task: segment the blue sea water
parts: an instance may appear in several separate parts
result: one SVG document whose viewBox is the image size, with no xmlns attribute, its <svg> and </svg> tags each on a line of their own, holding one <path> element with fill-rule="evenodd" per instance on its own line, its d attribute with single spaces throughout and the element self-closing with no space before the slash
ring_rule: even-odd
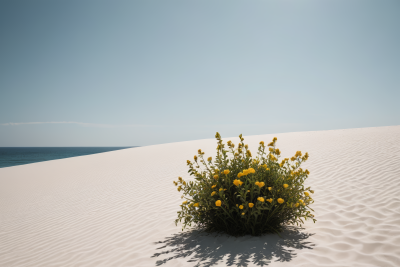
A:
<svg viewBox="0 0 400 267">
<path fill-rule="evenodd" d="M 111 151 L 128 148 L 130 147 L 0 147 L 0 168 L 8 167 L 32 163 L 65 158 L 87 155 Z"/>
</svg>

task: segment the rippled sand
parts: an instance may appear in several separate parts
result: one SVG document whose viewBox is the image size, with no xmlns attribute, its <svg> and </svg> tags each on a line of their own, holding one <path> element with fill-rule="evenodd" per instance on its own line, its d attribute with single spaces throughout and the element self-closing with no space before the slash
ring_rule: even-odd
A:
<svg viewBox="0 0 400 267">
<path fill-rule="evenodd" d="M 298 150 L 310 153 L 310 160 L 304 165 L 312 172 L 306 183 L 314 188 L 316 223 L 308 222 L 302 228 L 288 227 L 281 238 L 276 235 L 234 238 L 223 235 L 206 235 L 195 230 L 183 232 L 173 224 L 181 199 L 172 182 L 178 175 L 188 179 L 186 161 L 193 158 L 199 148 L 206 152 L 206 156 L 214 156 L 216 144 L 214 139 L 175 143 L 128 149 L 98 154 L 0 169 L 0 266 L 342 266 L 400 266 L 400 126 L 248 136 L 244 138 L 254 155 L 259 141 L 270 141 L 275 135 L 283 157 L 291 156 Z M 233 141 L 237 143 L 238 138 L 226 138 Z"/>
</svg>

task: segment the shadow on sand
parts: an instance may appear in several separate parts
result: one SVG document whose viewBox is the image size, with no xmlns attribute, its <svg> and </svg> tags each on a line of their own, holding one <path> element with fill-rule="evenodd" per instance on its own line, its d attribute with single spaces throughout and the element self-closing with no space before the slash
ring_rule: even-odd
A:
<svg viewBox="0 0 400 267">
<path fill-rule="evenodd" d="M 247 266 L 249 265 L 266 266 L 273 261 L 287 262 L 296 256 L 295 249 L 312 249 L 315 244 L 305 241 L 312 234 L 301 232 L 302 228 L 294 227 L 286 227 L 281 234 L 282 238 L 275 234 L 270 234 L 257 237 L 249 236 L 237 237 L 237 238 L 222 234 L 209 234 L 196 230 L 186 231 L 164 239 L 166 240 L 157 242 L 159 252 L 154 254 L 152 257 L 161 257 L 156 263 L 157 266 L 161 266 L 172 260 L 187 258 L 187 262 L 192 262 L 194 266 L 213 266 L 219 264 L 223 264 L 227 266 Z"/>
</svg>

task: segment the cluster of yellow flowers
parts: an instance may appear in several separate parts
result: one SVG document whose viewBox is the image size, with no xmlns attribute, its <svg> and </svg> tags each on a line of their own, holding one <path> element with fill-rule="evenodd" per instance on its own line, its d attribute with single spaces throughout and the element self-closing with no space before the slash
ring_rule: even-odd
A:
<svg viewBox="0 0 400 267">
<path fill-rule="evenodd" d="M 307 152 L 303 157 L 301 151 L 297 151 L 291 161 L 298 161 L 293 164 L 289 163 L 289 158 L 285 158 L 279 163 L 281 151 L 275 147 L 276 137 L 265 147 L 264 140 L 260 142 L 257 158 L 252 158 L 248 145 L 244 144 L 242 136 L 239 136 L 241 141 L 236 150 L 234 145 L 231 141 L 227 143 L 233 156 L 227 160 L 226 153 L 230 151 L 225 148 L 219 135 L 217 135 L 218 142 L 217 155 L 214 163 L 212 157 L 204 158 L 204 153 L 199 149 L 198 156 L 194 156 L 195 162 L 187 161 L 189 168 L 189 173 L 194 176 L 197 182 L 190 181 L 186 182 L 179 176 L 178 182 L 173 182 L 179 192 L 183 190 L 183 194 L 189 196 L 182 204 L 182 210 L 177 217 L 186 224 L 190 222 L 203 223 L 208 219 L 218 217 L 207 217 L 211 214 L 223 212 L 231 214 L 231 219 L 238 215 L 247 215 L 241 224 L 251 225 L 248 219 L 257 221 L 264 220 L 256 214 L 270 213 L 274 216 L 283 216 L 282 222 L 296 223 L 302 221 L 296 218 L 310 218 L 314 217 L 307 211 L 308 205 L 314 201 L 309 194 L 314 192 L 308 188 L 304 189 L 302 185 L 310 171 L 299 168 L 300 164 L 309 157 Z M 293 209 L 293 213 L 282 213 L 288 208 Z M 288 219 L 286 214 L 294 214 L 292 218 Z M 200 168 L 201 163 L 205 165 L 204 169 Z"/>
<path fill-rule="evenodd" d="M 237 177 L 238 175 L 238 179 L 239 178 L 243 176 L 245 176 L 249 174 L 254 174 L 255 172 L 254 168 L 251 168 L 243 170 L 243 172 L 238 173 Z"/>
</svg>

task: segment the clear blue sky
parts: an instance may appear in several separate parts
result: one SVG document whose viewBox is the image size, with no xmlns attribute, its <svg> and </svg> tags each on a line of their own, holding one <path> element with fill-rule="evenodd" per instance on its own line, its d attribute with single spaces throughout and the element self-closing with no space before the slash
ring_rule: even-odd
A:
<svg viewBox="0 0 400 267">
<path fill-rule="evenodd" d="M 273 133 L 400 125 L 400 1 L 336 0 L 251 1 L 219 0 L 186 1 L 164 0 L 153 1 L 49 0 L 1 0 L 0 6 L 0 146 L 140 146 L 181 141 L 212 138 L 217 130 L 224 137 Z"/>
</svg>

